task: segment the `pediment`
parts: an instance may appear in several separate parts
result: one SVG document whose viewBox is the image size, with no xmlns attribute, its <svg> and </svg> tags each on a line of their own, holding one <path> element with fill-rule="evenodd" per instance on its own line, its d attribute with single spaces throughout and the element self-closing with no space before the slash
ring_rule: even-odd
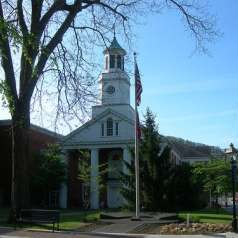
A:
<svg viewBox="0 0 238 238">
<path fill-rule="evenodd" d="M 72 145 L 83 144 L 87 143 L 88 144 L 93 143 L 91 144 L 106 142 L 104 143 L 119 141 L 133 140 L 134 132 L 134 121 L 128 118 L 124 115 L 115 111 L 110 108 L 109 108 L 104 111 L 84 124 L 80 127 L 72 132 L 67 136 L 63 142 L 63 146 Z M 101 123 L 105 123 L 106 126 L 106 121 L 109 117 L 113 119 L 113 121 L 117 122 L 119 126 L 119 131 L 118 136 L 102 136 L 101 129 Z"/>
</svg>

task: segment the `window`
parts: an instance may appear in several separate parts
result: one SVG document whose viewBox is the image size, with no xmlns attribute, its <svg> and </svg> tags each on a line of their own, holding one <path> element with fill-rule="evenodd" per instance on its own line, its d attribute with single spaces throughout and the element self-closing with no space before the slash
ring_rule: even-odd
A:
<svg viewBox="0 0 238 238">
<path fill-rule="evenodd" d="M 112 118 L 108 118 L 107 123 L 107 136 L 113 136 L 113 122 Z"/>
<path fill-rule="evenodd" d="M 108 56 L 106 56 L 105 63 L 105 69 L 108 70 Z"/>
<path fill-rule="evenodd" d="M 119 126 L 118 122 L 116 122 L 116 126 L 115 131 L 116 136 L 120 135 L 119 134 Z"/>
<path fill-rule="evenodd" d="M 120 68 L 121 69 L 122 62 L 121 61 L 121 56 L 119 55 L 117 55 L 117 68 Z"/>
<path fill-rule="evenodd" d="M 104 123 L 102 123 L 101 126 L 101 136 L 104 136 Z"/>
<path fill-rule="evenodd" d="M 110 55 L 110 68 L 115 68 L 115 55 Z"/>
</svg>

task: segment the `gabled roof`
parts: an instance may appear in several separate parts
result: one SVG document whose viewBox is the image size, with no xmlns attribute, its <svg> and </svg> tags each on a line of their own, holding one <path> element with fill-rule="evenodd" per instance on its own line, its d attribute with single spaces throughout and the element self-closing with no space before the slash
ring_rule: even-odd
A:
<svg viewBox="0 0 238 238">
<path fill-rule="evenodd" d="M 65 135 L 65 139 L 62 142 L 63 144 L 75 135 L 79 133 L 84 129 L 95 123 L 101 119 L 107 116 L 108 115 L 113 115 L 117 117 L 122 120 L 126 121 L 131 124 L 134 125 L 134 121 L 130 119 L 124 115 L 115 111 L 110 108 L 107 109 L 81 126 L 66 136 Z"/>
</svg>

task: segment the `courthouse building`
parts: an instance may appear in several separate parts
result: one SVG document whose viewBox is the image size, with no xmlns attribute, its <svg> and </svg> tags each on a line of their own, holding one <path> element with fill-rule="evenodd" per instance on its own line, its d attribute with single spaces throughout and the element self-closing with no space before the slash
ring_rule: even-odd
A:
<svg viewBox="0 0 238 238">
<path fill-rule="evenodd" d="M 130 150 L 134 145 L 134 110 L 130 104 L 130 79 L 124 69 L 124 58 L 126 54 L 125 50 L 120 46 L 115 36 L 109 47 L 104 50 L 104 70 L 100 77 L 99 83 L 100 87 L 100 104 L 92 107 L 92 112 L 91 119 L 66 137 L 63 143 L 63 148 L 68 167 L 68 183 L 62 186 L 60 199 L 61 207 L 83 207 L 86 185 L 78 179 L 78 171 L 80 156 L 79 150 L 85 149 L 90 151 L 91 163 L 91 169 L 90 190 L 89 199 L 91 208 L 96 209 L 100 207 L 105 207 L 114 208 L 123 206 L 124 201 L 120 191 L 122 185 L 119 180 L 120 172 L 127 169 L 123 161 L 131 161 L 131 154 Z M 103 192 L 99 192 L 98 183 L 97 184 L 100 164 L 107 164 L 107 173 L 104 177 L 104 182 L 105 188 Z"/>
</svg>

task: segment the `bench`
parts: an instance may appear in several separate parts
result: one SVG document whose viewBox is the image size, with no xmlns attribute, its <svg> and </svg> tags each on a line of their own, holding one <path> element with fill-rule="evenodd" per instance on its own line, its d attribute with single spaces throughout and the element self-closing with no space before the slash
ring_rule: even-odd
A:
<svg viewBox="0 0 238 238">
<path fill-rule="evenodd" d="M 19 218 L 16 219 L 16 223 L 15 228 L 16 230 L 17 225 L 22 223 L 39 224 L 46 224 L 51 223 L 53 226 L 53 233 L 55 230 L 55 224 L 57 224 L 57 230 L 59 230 L 60 214 L 61 213 L 57 210 L 50 210 L 32 209 L 24 209 L 20 211 L 20 215 Z"/>
</svg>

